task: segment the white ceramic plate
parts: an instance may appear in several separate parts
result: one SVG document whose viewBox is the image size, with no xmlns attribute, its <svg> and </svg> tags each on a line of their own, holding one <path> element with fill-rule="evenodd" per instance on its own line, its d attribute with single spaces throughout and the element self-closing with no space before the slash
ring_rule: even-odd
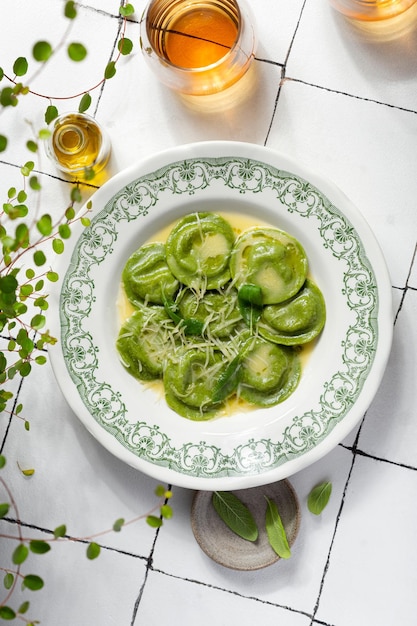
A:
<svg viewBox="0 0 417 626">
<path fill-rule="evenodd" d="M 49 354 L 58 382 L 72 409 L 98 441 L 120 459 L 161 481 L 198 490 L 239 489 L 270 483 L 287 477 L 317 460 L 339 443 L 362 417 L 378 389 L 390 351 L 393 325 L 390 282 L 383 256 L 368 224 L 337 187 L 276 152 L 256 145 L 233 142 L 205 142 L 178 147 L 152 157 L 115 176 L 94 194 L 91 226 L 76 233 L 70 241 L 73 247 L 65 253 L 60 290 L 54 296 L 56 315 L 54 331 L 61 341 Z M 114 344 L 120 327 L 116 305 L 122 269 L 130 254 L 159 230 L 185 214 L 197 211 L 230 212 L 256 218 L 289 232 L 301 242 L 307 252 L 311 273 L 326 297 L 327 319 L 324 331 L 306 363 L 299 386 L 289 399 L 273 408 L 253 410 L 204 422 L 192 422 L 171 411 L 162 397 L 133 379 L 120 363 Z"/>
</svg>

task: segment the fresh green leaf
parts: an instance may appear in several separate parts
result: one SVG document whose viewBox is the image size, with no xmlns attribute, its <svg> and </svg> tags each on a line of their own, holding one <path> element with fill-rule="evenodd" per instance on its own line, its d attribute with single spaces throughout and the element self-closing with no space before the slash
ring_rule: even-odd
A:
<svg viewBox="0 0 417 626">
<path fill-rule="evenodd" d="M 52 223 L 52 219 L 50 215 L 48 214 L 44 214 L 37 222 L 36 226 L 40 233 L 45 237 L 50 235 L 52 231 L 53 226 Z"/>
<path fill-rule="evenodd" d="M 49 42 L 43 41 L 37 41 L 33 47 L 32 52 L 34 59 L 39 62 L 46 62 L 51 56 L 53 51 L 51 46 Z"/>
<path fill-rule="evenodd" d="M 124 17 L 127 17 L 133 14 L 135 9 L 134 10 L 134 6 L 130 3 L 128 3 L 124 6 L 121 6 L 119 10 L 120 11 L 120 15 Z"/>
<path fill-rule="evenodd" d="M 40 314 L 36 314 L 38 315 L 33 316 L 30 323 L 31 323 L 32 328 L 36 330 L 39 330 L 44 327 L 44 326 L 46 322 L 45 316 Z"/>
<path fill-rule="evenodd" d="M 162 526 L 162 522 L 161 518 L 157 517 L 153 515 L 149 515 L 146 519 L 147 524 L 153 528 L 158 528 Z"/>
<path fill-rule="evenodd" d="M 0 469 L 2 469 L 6 464 L 6 459 L 4 455 L 0 455 Z"/>
<path fill-rule="evenodd" d="M 165 504 L 161 506 L 160 511 L 161 514 L 164 519 L 171 519 L 173 515 L 173 510 L 171 506 L 167 504 Z"/>
<path fill-rule="evenodd" d="M 10 508 L 10 507 L 9 503 L 0 503 L 0 518 L 2 518 L 6 516 Z"/>
<path fill-rule="evenodd" d="M 4 620 L 13 620 L 16 618 L 16 614 L 13 609 L 8 606 L 0 606 L 0 618 Z"/>
<path fill-rule="evenodd" d="M 64 250 L 64 242 L 60 239 L 59 238 L 55 238 L 54 240 L 53 238 L 52 245 L 53 251 L 57 254 L 62 254 Z"/>
<path fill-rule="evenodd" d="M 87 55 L 87 51 L 85 47 L 82 43 L 77 42 L 73 42 L 68 45 L 67 52 L 69 57 L 72 61 L 79 62 L 83 60 Z"/>
<path fill-rule="evenodd" d="M 274 551 L 282 558 L 287 559 L 291 556 L 291 552 L 284 527 L 276 505 L 274 501 L 266 497 L 267 505 L 265 523 L 266 530 L 269 542 Z"/>
<path fill-rule="evenodd" d="M 212 495 L 212 503 L 218 515 L 233 532 L 244 539 L 254 542 L 258 537 L 258 529 L 252 514 L 248 508 L 236 495 L 231 492 L 219 491 L 215 491 Z"/>
<path fill-rule="evenodd" d="M 76 6 L 74 0 L 70 0 L 66 2 L 64 10 L 64 15 L 69 19 L 74 19 L 77 15 Z"/>
<path fill-rule="evenodd" d="M 116 62 L 112 61 L 110 62 L 109 62 L 105 69 L 104 76 L 105 79 L 109 79 L 113 77 L 116 73 L 116 68 L 115 63 Z"/>
<path fill-rule="evenodd" d="M 30 604 L 28 601 L 26 601 L 22 603 L 18 609 L 18 614 L 24 614 L 28 611 Z"/>
<path fill-rule="evenodd" d="M 123 55 L 129 55 L 132 51 L 133 47 L 133 43 L 129 38 L 123 37 L 118 41 L 118 48 L 119 52 Z"/>
<path fill-rule="evenodd" d="M 92 560 L 98 557 L 100 553 L 101 549 L 99 545 L 94 542 L 92 542 L 88 545 L 86 554 L 88 559 Z"/>
<path fill-rule="evenodd" d="M 12 557 L 12 561 L 15 565 L 19 565 L 23 563 L 26 559 L 29 553 L 29 549 L 28 548 L 25 544 L 22 543 L 17 546 L 13 552 Z"/>
<path fill-rule="evenodd" d="M 28 63 L 26 58 L 24 57 L 20 57 L 15 60 L 15 61 L 13 65 L 13 70 L 16 76 L 23 76 L 27 73 L 28 69 Z"/>
<path fill-rule="evenodd" d="M 51 547 L 49 543 L 45 541 L 39 540 L 31 540 L 29 544 L 30 551 L 37 554 L 44 554 L 50 551 Z"/>
<path fill-rule="evenodd" d="M 315 486 L 311 491 L 308 496 L 307 503 L 308 508 L 311 513 L 318 515 L 322 512 L 327 505 L 329 501 L 331 495 L 332 489 L 332 483 L 325 481 Z"/>
<path fill-rule="evenodd" d="M 45 122 L 49 125 L 52 121 L 58 117 L 58 110 L 56 106 L 50 105 L 46 108 L 45 115 Z"/>
<path fill-rule="evenodd" d="M 35 251 L 33 256 L 34 262 L 37 267 L 39 267 L 45 264 L 46 262 L 46 257 L 42 250 L 38 250 L 36 251 Z"/>
<path fill-rule="evenodd" d="M 121 518 L 117 520 L 116 520 L 113 525 L 113 530 L 116 532 L 120 532 L 125 522 L 126 521 L 122 518 Z"/>
<path fill-rule="evenodd" d="M 82 97 L 78 109 L 80 113 L 84 113 L 90 107 L 92 100 L 91 96 L 89 93 L 85 93 Z"/>
<path fill-rule="evenodd" d="M 22 588 L 26 588 L 32 591 L 36 591 L 42 589 L 44 585 L 42 578 L 38 576 L 33 574 L 29 574 L 24 577 L 23 580 L 22 584 Z"/>
<path fill-rule="evenodd" d="M 65 536 L 66 534 L 66 525 L 63 524 L 55 528 L 54 533 L 53 533 L 55 538 L 61 538 Z"/>
<path fill-rule="evenodd" d="M 4 577 L 3 582 L 3 583 L 4 586 L 7 590 L 11 588 L 13 584 L 15 579 L 13 574 L 11 572 L 7 572 Z"/>
<path fill-rule="evenodd" d="M 26 144 L 26 146 L 29 151 L 34 152 L 34 153 L 38 151 L 38 144 L 34 141 L 32 140 L 28 140 Z"/>
<path fill-rule="evenodd" d="M 51 282 L 56 282 L 59 280 L 59 276 L 58 273 L 52 271 L 48 271 L 46 275 L 48 280 Z"/>
</svg>

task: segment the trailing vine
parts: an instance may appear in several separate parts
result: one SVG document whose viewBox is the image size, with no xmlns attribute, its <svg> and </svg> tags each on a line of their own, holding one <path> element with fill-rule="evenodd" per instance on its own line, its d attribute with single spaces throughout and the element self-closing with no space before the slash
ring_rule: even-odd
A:
<svg viewBox="0 0 417 626">
<path fill-rule="evenodd" d="M 48 299 L 48 286 L 59 279 L 58 273 L 49 265 L 48 256 L 62 254 L 76 222 L 88 227 L 92 201 L 86 202 L 84 211 L 79 211 L 83 203 L 82 184 L 94 179 L 94 171 L 85 172 L 84 181 L 72 181 L 69 198 L 58 219 L 54 220 L 50 214 L 42 211 L 42 186 L 35 164 L 43 143 L 49 139 L 51 132 L 49 126 L 60 114 L 56 102 L 77 99 L 79 113 L 85 113 L 92 104 L 91 93 L 116 75 L 119 59 L 133 52 L 133 43 L 126 35 L 128 23 L 134 13 L 133 5 L 123 0 L 119 9 L 120 29 L 112 58 L 105 64 L 102 76 L 95 84 L 72 95 L 59 96 L 39 92 L 31 88 L 33 81 L 44 71 L 52 57 L 65 46 L 70 61 L 80 64 L 87 56 L 88 50 L 82 43 L 70 40 L 74 21 L 77 17 L 79 7 L 75 1 L 69 0 L 64 5 L 64 15 L 68 22 L 65 32 L 54 49 L 47 40 L 36 41 L 32 48 L 32 59 L 18 55 L 10 68 L 0 67 L 0 125 L 8 110 L 14 109 L 29 93 L 46 102 L 44 113 L 45 126 L 36 131 L 33 124 L 29 123 L 31 134 L 26 143 L 29 157 L 20 167 L 18 181 L 9 185 L 0 210 L 0 347 L 0 411 L 9 421 L 13 419 L 21 420 L 26 430 L 30 430 L 30 419 L 23 417 L 23 405 L 17 403 L 11 382 L 17 377 L 27 378 L 36 366 L 43 366 L 47 361 L 47 349 L 58 341 L 47 331 Z M 0 519 L 13 523 L 17 529 L 17 536 L 1 533 L 0 539 L 15 541 L 11 564 L 0 563 L 0 571 L 3 575 L 4 598 L 0 598 L 0 619 L 7 620 L 19 619 L 29 626 L 40 623 L 28 617 L 30 606 L 28 600 L 13 608 L 13 595 L 19 583 L 23 589 L 35 591 L 43 588 L 44 584 L 40 575 L 23 573 L 29 554 L 47 554 L 54 543 L 65 541 L 86 543 L 86 556 L 94 560 L 100 553 L 99 537 L 109 532 L 120 532 L 126 525 L 145 519 L 150 526 L 156 528 L 173 515 L 169 501 L 173 493 L 160 485 L 156 490 L 157 501 L 152 510 L 128 521 L 117 519 L 112 528 L 88 537 L 74 537 L 68 534 L 65 523 L 50 532 L 50 538 L 42 540 L 24 536 L 17 503 L 5 479 L 0 476 L 0 484 L 6 501 L 0 501 Z M 5 153 L 10 146 L 12 138 L 0 129 L 0 153 Z M 0 471 L 6 466 L 6 459 L 0 447 Z M 36 470 L 32 468 L 27 469 L 18 467 L 25 476 L 31 476 Z M 29 71 L 33 61 L 38 64 L 29 78 Z"/>
</svg>

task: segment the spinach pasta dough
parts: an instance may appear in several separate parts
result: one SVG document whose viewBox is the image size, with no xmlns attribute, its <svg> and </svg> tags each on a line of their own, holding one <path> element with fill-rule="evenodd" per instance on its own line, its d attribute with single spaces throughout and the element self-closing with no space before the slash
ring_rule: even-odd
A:
<svg viewBox="0 0 417 626">
<path fill-rule="evenodd" d="M 208 213 L 198 213 L 184 217 L 172 230 L 167 240 L 166 247 L 168 264 L 175 277 L 184 284 L 195 289 L 216 289 L 227 283 L 230 278 L 229 259 L 235 237 L 233 230 L 229 223 L 219 215 Z"/>
<path fill-rule="evenodd" d="M 297 388 L 301 375 L 300 347 L 318 337 L 324 328 L 326 314 L 324 298 L 318 286 L 308 276 L 308 264 L 306 254 L 300 242 L 284 231 L 270 227 L 255 227 L 238 233 L 227 219 L 217 214 L 202 212 L 184 216 L 170 230 L 166 242 L 145 243 L 129 257 L 123 270 L 122 281 L 126 296 L 134 308 L 134 313 L 123 322 L 116 344 L 122 364 L 137 379 L 142 381 L 161 380 L 167 405 L 180 416 L 197 421 L 207 420 L 220 415 L 229 400 L 235 399 L 253 406 L 267 408 L 284 401 Z"/>
<path fill-rule="evenodd" d="M 237 240 L 232 252 L 230 266 L 232 275 L 236 282 L 237 286 L 247 283 L 257 285 L 261 290 L 264 304 L 279 303 L 295 295 L 302 286 L 306 278 L 308 266 L 306 254 L 300 243 L 290 235 L 278 229 L 268 228 L 253 228 L 243 233 Z"/>
</svg>

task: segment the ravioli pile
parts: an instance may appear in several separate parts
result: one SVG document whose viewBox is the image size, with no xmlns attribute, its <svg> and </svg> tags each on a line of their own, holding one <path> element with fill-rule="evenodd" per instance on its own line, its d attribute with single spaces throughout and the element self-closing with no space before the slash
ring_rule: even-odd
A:
<svg viewBox="0 0 417 626">
<path fill-rule="evenodd" d="M 130 256 L 123 270 L 122 281 L 125 293 L 135 310 L 120 329 L 116 344 L 122 363 L 133 376 L 142 381 L 163 379 L 166 402 L 178 414 L 191 420 L 208 420 L 219 414 L 229 399 L 235 397 L 260 407 L 274 406 L 287 398 L 297 387 L 301 376 L 300 349 L 319 335 L 324 327 L 326 315 L 325 301 L 319 287 L 308 278 L 308 259 L 300 242 L 286 232 L 271 227 L 257 227 L 246 230 L 237 237 L 230 223 L 218 214 L 200 212 L 185 216 L 173 227 L 165 243 L 155 242 L 143 245 Z"/>
</svg>

